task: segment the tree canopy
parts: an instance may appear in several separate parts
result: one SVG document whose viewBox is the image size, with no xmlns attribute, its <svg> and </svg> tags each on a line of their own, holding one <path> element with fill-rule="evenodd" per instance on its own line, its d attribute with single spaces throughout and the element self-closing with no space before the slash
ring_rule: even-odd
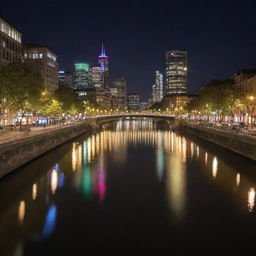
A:
<svg viewBox="0 0 256 256">
<path fill-rule="evenodd" d="M 41 74 L 31 71 L 27 65 L 23 63 L 11 63 L 5 66 L 1 66 L 0 71 L 0 92 L 1 96 L 4 100 L 5 107 L 6 107 L 14 111 L 21 111 L 22 113 L 33 110 L 33 106 L 36 105 L 40 98 L 41 93 L 44 89 L 44 83 Z"/>
</svg>

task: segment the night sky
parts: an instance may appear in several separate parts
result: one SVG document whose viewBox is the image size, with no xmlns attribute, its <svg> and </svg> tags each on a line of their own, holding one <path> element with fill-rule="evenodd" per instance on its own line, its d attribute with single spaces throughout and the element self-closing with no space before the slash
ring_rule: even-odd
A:
<svg viewBox="0 0 256 256">
<path fill-rule="evenodd" d="M 73 65 L 75 61 L 87 61 L 96 66 L 102 42 L 104 42 L 110 65 L 111 78 L 124 76 L 126 78 L 129 92 L 139 92 L 144 100 L 151 94 L 151 87 L 154 82 L 154 70 L 164 71 L 165 59 L 165 50 L 184 50 L 188 51 L 189 91 L 194 92 L 202 85 L 215 78 L 223 79 L 228 77 L 241 68 L 256 68 L 256 2 L 252 0 L 214 0 L 210 1 L 160 0 L 151 1 L 147 0 L 96 0 L 70 1 L 44 0 L 24 1 L 13 0 L 1 2 L 0 15 L 23 33 L 23 43 L 38 43 L 47 46 L 59 56 L 60 69 L 73 71 Z"/>
</svg>

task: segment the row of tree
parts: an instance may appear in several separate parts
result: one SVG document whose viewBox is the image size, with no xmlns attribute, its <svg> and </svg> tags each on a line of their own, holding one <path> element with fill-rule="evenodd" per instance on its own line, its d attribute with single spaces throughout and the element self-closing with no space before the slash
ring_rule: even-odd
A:
<svg viewBox="0 0 256 256">
<path fill-rule="evenodd" d="M 88 108 L 88 103 L 77 99 L 74 89 L 65 87 L 60 85 L 58 90 L 54 92 L 47 91 L 41 74 L 32 71 L 28 65 L 24 63 L 11 63 L 0 68 L 0 109 L 3 114 L 6 109 L 16 112 L 20 112 L 22 118 L 26 118 L 28 113 L 32 113 L 36 116 L 53 117 L 57 117 L 63 114 L 72 115 L 76 115 L 80 113 L 85 113 Z M 95 109 L 99 107 L 96 105 Z"/>
<path fill-rule="evenodd" d="M 186 107 L 187 111 L 190 113 L 195 113 L 208 116 L 213 115 L 219 116 L 220 119 L 222 119 L 226 116 L 234 117 L 235 114 L 243 116 L 247 114 L 252 117 L 254 114 L 256 104 L 255 97 L 248 95 L 244 95 L 235 85 L 233 80 L 230 79 L 226 80 L 213 80 L 208 84 L 200 88 L 198 97 L 194 98 Z"/>
</svg>

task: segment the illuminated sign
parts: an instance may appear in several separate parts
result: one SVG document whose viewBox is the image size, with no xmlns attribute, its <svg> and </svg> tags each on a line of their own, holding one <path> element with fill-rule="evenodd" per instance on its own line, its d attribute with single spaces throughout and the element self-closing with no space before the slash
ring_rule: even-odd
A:
<svg viewBox="0 0 256 256">
<path fill-rule="evenodd" d="M 75 63 L 75 69 L 76 71 L 80 71 L 89 72 L 89 63 L 84 62 L 82 63 Z"/>
</svg>

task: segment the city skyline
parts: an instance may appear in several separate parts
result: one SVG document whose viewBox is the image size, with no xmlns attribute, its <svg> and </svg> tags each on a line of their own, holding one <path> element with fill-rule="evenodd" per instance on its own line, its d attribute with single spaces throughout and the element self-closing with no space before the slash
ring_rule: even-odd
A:
<svg viewBox="0 0 256 256">
<path fill-rule="evenodd" d="M 164 57 L 166 51 L 178 49 L 187 51 L 189 56 L 188 71 L 188 88 L 190 92 L 195 92 L 199 87 L 214 78 L 222 79 L 230 76 L 241 68 L 255 68 L 254 54 L 255 56 L 254 43 L 256 36 L 253 28 L 256 5 L 254 1 L 243 1 L 239 0 L 230 2 L 213 1 L 208 3 L 201 1 L 159 1 L 155 3 L 128 1 L 124 4 L 114 1 L 102 1 L 97 4 L 79 1 L 74 4 L 63 1 L 47 2 L 41 5 L 39 1 L 27 5 L 22 2 L 3 3 L 0 15 L 20 30 L 23 34 L 24 43 L 37 42 L 49 46 L 59 56 L 60 69 L 71 70 L 74 62 L 82 58 L 93 63 L 98 61 L 95 55 L 103 41 L 110 57 L 110 69 L 112 77 L 125 76 L 127 80 L 129 91 L 138 91 L 143 98 L 147 98 L 150 94 L 152 84 L 154 77 L 153 72 L 157 70 L 164 71 L 165 62 Z M 35 8 L 36 4 L 41 8 Z M 179 19 L 181 13 L 183 18 Z M 114 4 L 115 8 L 111 9 Z"/>
</svg>

